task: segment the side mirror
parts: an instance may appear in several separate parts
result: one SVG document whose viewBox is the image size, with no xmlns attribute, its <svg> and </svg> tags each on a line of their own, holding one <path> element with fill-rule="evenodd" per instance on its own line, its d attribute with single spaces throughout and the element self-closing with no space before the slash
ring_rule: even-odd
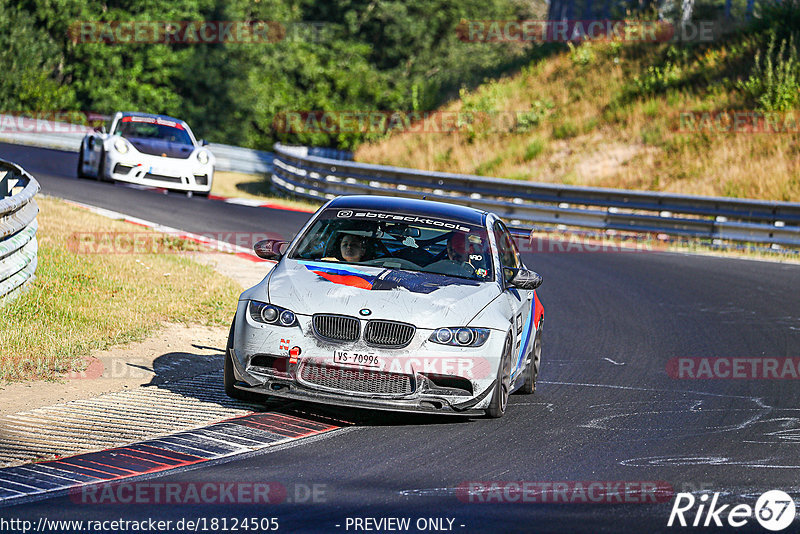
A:
<svg viewBox="0 0 800 534">
<path fill-rule="evenodd" d="M 285 247 L 289 242 L 278 240 L 262 240 L 254 243 L 254 251 L 258 257 L 269 260 L 279 261 L 285 251 Z"/>
<path fill-rule="evenodd" d="M 207 140 L 203 139 L 200 139 L 199 142 L 200 145 L 203 146 L 207 146 L 209 144 Z"/>
<path fill-rule="evenodd" d="M 533 290 L 539 287 L 542 283 L 543 279 L 541 275 L 533 271 L 522 268 L 518 269 L 507 268 L 503 268 L 505 278 L 508 284 L 519 289 L 528 290 Z"/>
</svg>

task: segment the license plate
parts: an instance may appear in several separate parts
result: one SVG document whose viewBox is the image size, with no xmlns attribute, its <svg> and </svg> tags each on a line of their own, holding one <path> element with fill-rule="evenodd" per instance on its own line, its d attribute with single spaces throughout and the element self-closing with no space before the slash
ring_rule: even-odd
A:
<svg viewBox="0 0 800 534">
<path fill-rule="evenodd" d="M 173 172 L 163 168 L 150 166 L 149 173 L 164 176 L 172 176 Z"/>
<path fill-rule="evenodd" d="M 381 365 L 379 358 L 375 354 L 367 353 L 344 351 L 334 351 L 334 363 L 341 363 L 369 367 L 379 368 Z"/>
</svg>

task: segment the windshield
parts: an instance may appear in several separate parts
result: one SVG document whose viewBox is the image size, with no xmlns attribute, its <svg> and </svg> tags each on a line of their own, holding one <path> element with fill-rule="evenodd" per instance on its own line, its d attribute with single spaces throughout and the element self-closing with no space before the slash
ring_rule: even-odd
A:
<svg viewBox="0 0 800 534">
<path fill-rule="evenodd" d="M 192 145 L 191 137 L 181 124 L 176 122 L 158 118 L 129 116 L 125 116 L 117 124 L 114 134 L 120 135 L 126 138 L 149 139 L 156 139 L 174 143 Z"/>
<path fill-rule="evenodd" d="M 291 258 L 296 259 L 365 265 L 438 274 L 483 281 L 494 280 L 489 242 L 485 228 L 459 222 L 401 213 L 394 213 L 333 209 L 329 209 L 322 214 L 301 238 Z"/>
</svg>

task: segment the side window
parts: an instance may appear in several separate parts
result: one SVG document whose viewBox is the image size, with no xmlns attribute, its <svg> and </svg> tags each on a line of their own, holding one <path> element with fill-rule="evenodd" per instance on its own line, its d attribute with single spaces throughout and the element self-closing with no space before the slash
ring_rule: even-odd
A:
<svg viewBox="0 0 800 534">
<path fill-rule="evenodd" d="M 498 221 L 494 225 L 493 229 L 496 242 L 497 242 L 498 250 L 502 267 L 515 268 L 519 268 L 521 265 L 517 251 L 509 232 L 502 223 Z M 504 274 L 504 278 L 508 281 L 508 277 Z"/>
</svg>

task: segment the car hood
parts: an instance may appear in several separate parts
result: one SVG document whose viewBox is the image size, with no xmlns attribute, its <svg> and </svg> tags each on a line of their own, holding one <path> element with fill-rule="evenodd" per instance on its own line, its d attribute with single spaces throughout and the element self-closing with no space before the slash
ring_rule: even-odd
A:
<svg viewBox="0 0 800 534">
<path fill-rule="evenodd" d="M 194 150 L 194 146 L 181 143 L 171 142 L 159 139 L 133 138 L 126 138 L 139 152 L 150 155 L 174 158 L 186 159 L 190 157 Z"/>
<path fill-rule="evenodd" d="M 268 280 L 268 299 L 274 304 L 292 309 L 296 313 L 306 315 L 325 313 L 359 316 L 360 310 L 368 309 L 371 313 L 364 318 L 396 320 L 413 324 L 419 328 L 436 328 L 446 326 L 464 326 L 482 309 L 501 293 L 496 283 L 463 279 L 442 275 L 363 266 L 346 265 L 329 262 L 315 262 L 286 259 L 278 264 Z"/>
</svg>

